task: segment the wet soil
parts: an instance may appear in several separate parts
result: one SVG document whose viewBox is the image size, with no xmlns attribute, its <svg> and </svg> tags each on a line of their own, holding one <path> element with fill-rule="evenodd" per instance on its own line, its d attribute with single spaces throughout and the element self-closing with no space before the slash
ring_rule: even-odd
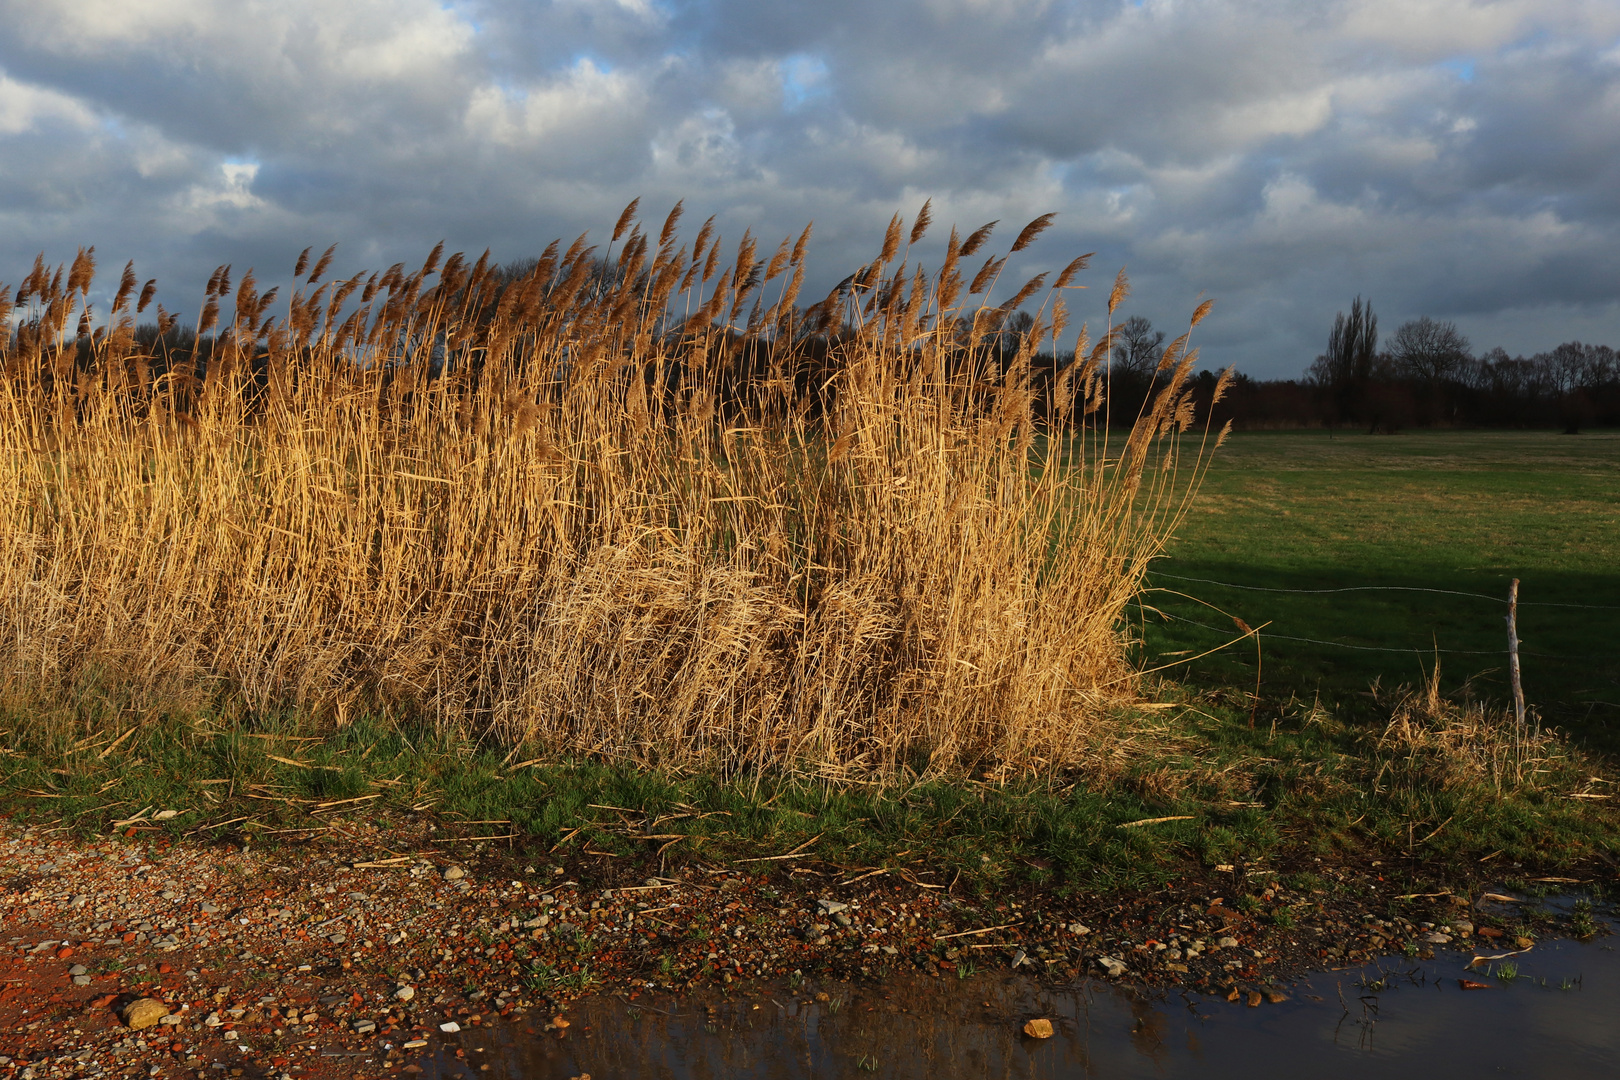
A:
<svg viewBox="0 0 1620 1080">
<path fill-rule="evenodd" d="M 374 821 L 327 831 L 320 842 L 265 850 L 178 844 L 126 832 L 94 843 L 0 819 L 0 1078 L 236 1076 L 289 1078 L 441 1073 L 445 1054 L 483 1072 L 466 1038 L 492 1025 L 558 1036 L 577 1028 L 578 1001 L 603 995 L 652 1008 L 674 994 L 780 986 L 786 996 L 814 986 L 955 985 L 1002 973 L 1057 987 L 1096 978 L 1146 993 L 1183 991 L 1240 1003 L 1282 1000 L 1290 982 L 1308 971 L 1355 965 L 1392 951 L 1415 961 L 1517 953 L 1557 920 L 1484 885 L 1407 893 L 1381 865 L 1194 869 L 1165 888 L 1131 894 L 1061 896 L 1031 887 L 986 897 L 917 874 L 782 858 L 728 867 L 689 866 L 665 876 L 606 855 L 521 852 L 437 838 L 421 827 Z M 149 1028 L 128 1027 L 123 1009 L 139 998 L 156 999 L 170 1015 Z"/>
</svg>

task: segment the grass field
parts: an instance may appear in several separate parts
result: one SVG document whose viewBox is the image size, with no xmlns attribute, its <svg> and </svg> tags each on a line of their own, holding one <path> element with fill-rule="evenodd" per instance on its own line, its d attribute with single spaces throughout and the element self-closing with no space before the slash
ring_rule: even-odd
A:
<svg viewBox="0 0 1620 1080">
<path fill-rule="evenodd" d="M 1155 574 L 1141 610 L 1145 667 L 1175 662 L 1176 654 L 1201 653 L 1238 634 L 1230 615 L 1263 629 L 1261 697 L 1272 704 L 1294 696 L 1354 707 L 1376 679 L 1385 687 L 1422 682 L 1438 655 L 1448 693 L 1471 680 L 1476 694 L 1506 700 L 1505 601 L 1510 578 L 1521 578 L 1519 620 L 1526 699 L 1544 718 L 1612 749 L 1603 732 L 1620 712 L 1620 433 L 1484 432 L 1424 431 L 1388 436 L 1318 432 L 1238 433 L 1219 451 L 1194 508 Z M 1252 640 L 1168 670 L 1167 674 L 1199 685 L 1254 690 L 1257 672 Z M 1369 586 L 1482 594 L 1483 598 L 1420 591 L 1266 592 L 1257 590 L 1359 589 Z"/>
</svg>

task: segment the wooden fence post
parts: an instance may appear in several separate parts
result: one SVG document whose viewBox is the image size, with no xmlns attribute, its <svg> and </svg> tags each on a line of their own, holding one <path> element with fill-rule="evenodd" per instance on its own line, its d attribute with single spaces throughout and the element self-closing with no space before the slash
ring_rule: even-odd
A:
<svg viewBox="0 0 1620 1080">
<path fill-rule="evenodd" d="M 1513 694 L 1517 731 L 1521 741 L 1525 731 L 1526 711 L 1521 681 L 1521 672 L 1516 621 L 1519 579 L 1512 579 L 1509 590 L 1507 622 L 1511 686 Z"/>
</svg>

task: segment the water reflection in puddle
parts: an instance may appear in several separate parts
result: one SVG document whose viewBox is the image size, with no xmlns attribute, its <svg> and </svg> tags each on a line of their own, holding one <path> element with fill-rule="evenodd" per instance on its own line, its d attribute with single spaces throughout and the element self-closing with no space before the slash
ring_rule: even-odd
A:
<svg viewBox="0 0 1620 1080">
<path fill-rule="evenodd" d="M 1290 1001 L 1253 1007 L 1199 995 L 1149 994 L 1094 982 L 1066 991 L 1045 990 L 1024 979 L 918 979 L 873 987 L 823 986 L 828 1002 L 780 986 L 762 993 L 668 999 L 642 1004 L 604 998 L 576 1005 L 567 1037 L 532 1033 L 522 1024 L 458 1036 L 428 1066 L 424 1078 L 466 1076 L 535 1080 L 574 1077 L 686 1080 L 892 1077 L 937 1080 L 992 1077 L 1333 1078 L 1483 1076 L 1583 1078 L 1620 1076 L 1620 953 L 1601 939 L 1596 943 L 1548 942 L 1516 960 L 1519 978 L 1508 984 L 1465 969 L 1454 955 L 1421 964 L 1392 957 L 1376 967 L 1317 975 L 1289 989 Z M 1049 1017 L 1057 1033 L 1044 1042 L 1021 1035 L 1022 1024 L 1033 1017 Z M 1492 984 L 1489 990 L 1461 990 L 1459 977 Z"/>
</svg>

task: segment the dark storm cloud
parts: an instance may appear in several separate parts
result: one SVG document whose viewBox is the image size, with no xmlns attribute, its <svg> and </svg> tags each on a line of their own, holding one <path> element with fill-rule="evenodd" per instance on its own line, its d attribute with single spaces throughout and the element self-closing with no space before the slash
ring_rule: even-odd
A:
<svg viewBox="0 0 1620 1080">
<path fill-rule="evenodd" d="M 1386 326 L 1420 314 L 1458 319 L 1479 345 L 1532 351 L 1571 337 L 1620 341 L 1620 10 L 1609 0 L 1343 0 L 1334 3 L 986 0 L 796 4 L 752 0 L 478 0 L 307 0 L 227 4 L 197 0 L 0 2 L 9 34 L 0 40 L 0 279 L 15 281 L 39 249 L 57 261 L 94 242 L 105 265 L 133 257 L 182 308 L 215 263 L 256 264 L 268 279 L 306 244 L 341 240 L 345 266 L 418 258 L 437 240 L 514 259 L 588 228 L 600 234 L 632 196 L 656 217 L 680 197 L 697 220 L 713 212 L 731 242 L 751 225 L 769 244 L 816 218 L 815 262 L 823 288 L 868 255 L 890 214 L 934 197 L 937 220 L 969 227 L 1000 217 L 1007 234 L 1044 210 L 1060 210 L 1059 225 L 1007 272 L 1010 279 L 1096 248 L 1101 286 L 1114 266 L 1128 263 L 1137 287 L 1129 309 L 1172 327 L 1208 292 L 1222 303 L 1201 329 L 1205 359 L 1262 374 L 1295 374 L 1318 352 L 1333 315 L 1358 293 L 1373 296 Z"/>
</svg>

